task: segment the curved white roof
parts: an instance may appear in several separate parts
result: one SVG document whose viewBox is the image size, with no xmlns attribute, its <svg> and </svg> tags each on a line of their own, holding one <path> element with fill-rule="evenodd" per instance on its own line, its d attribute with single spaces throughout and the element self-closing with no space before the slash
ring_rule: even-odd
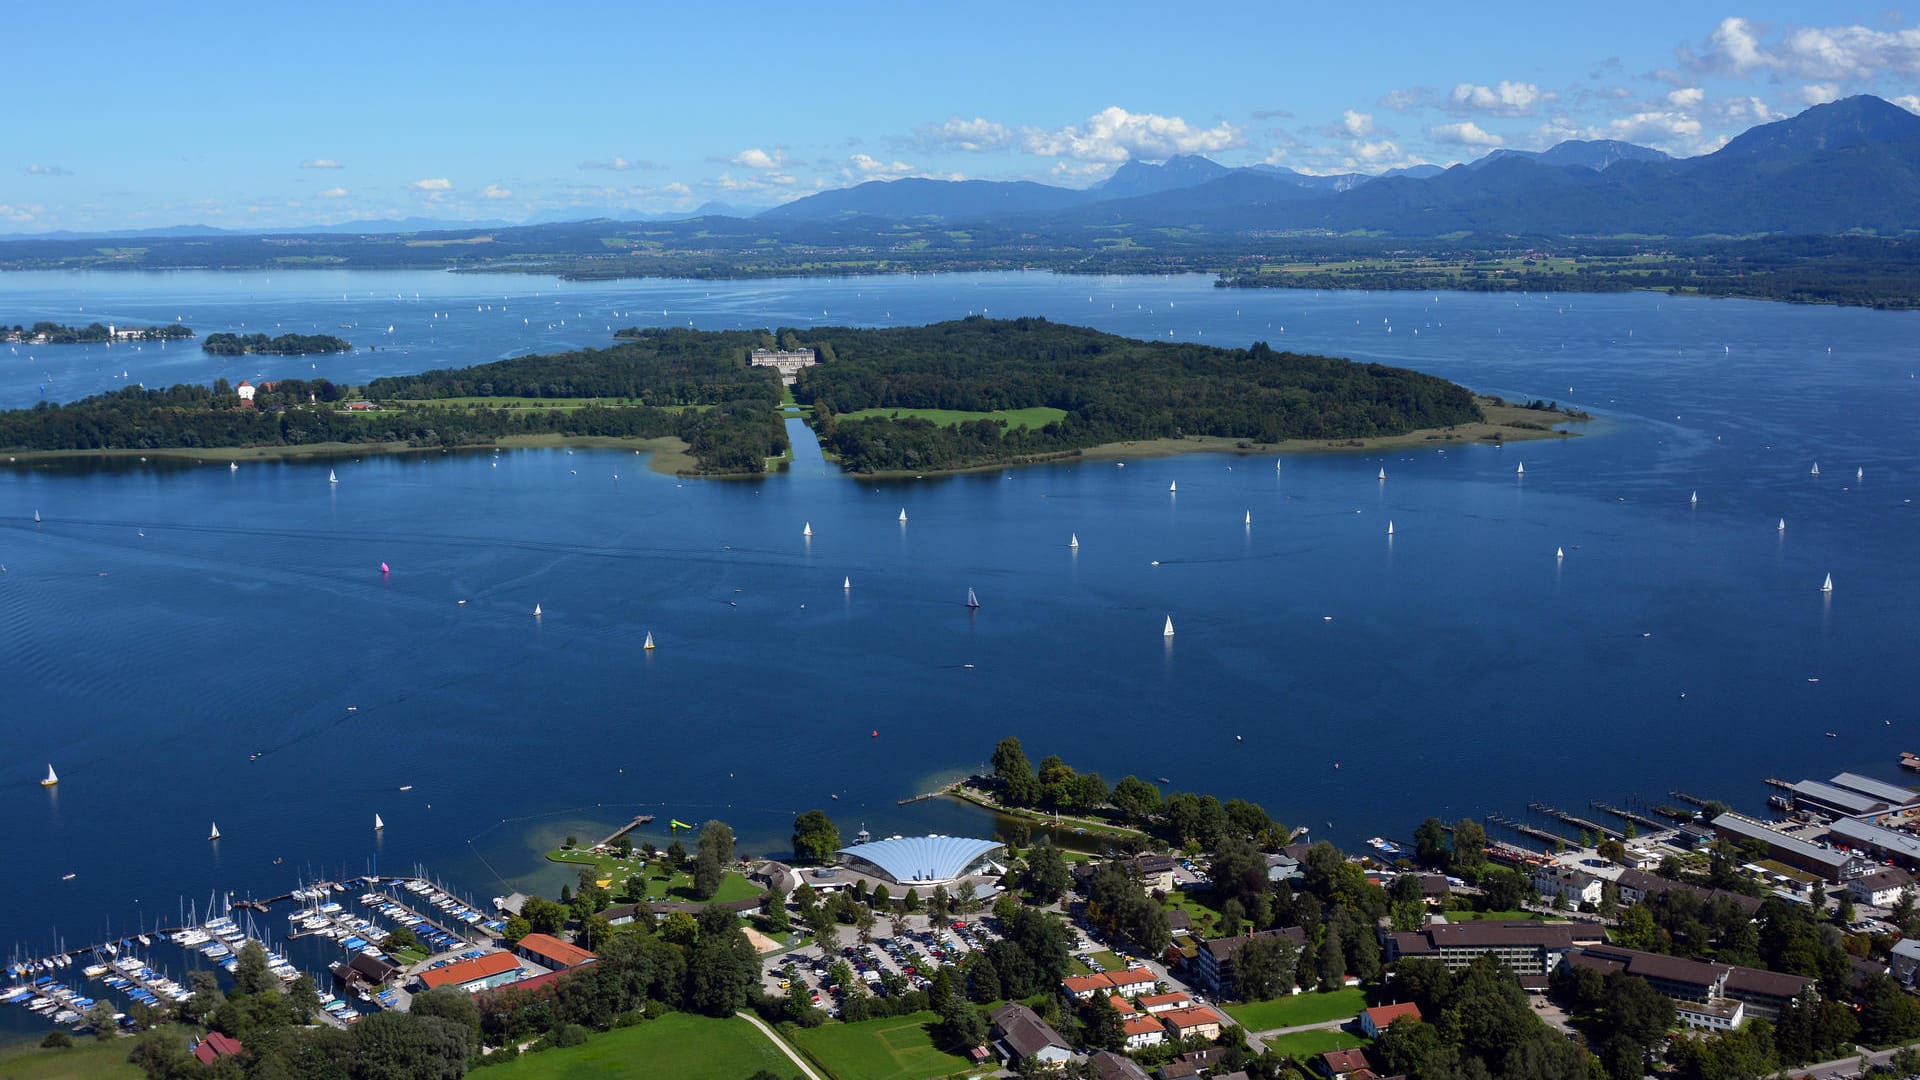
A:
<svg viewBox="0 0 1920 1080">
<path fill-rule="evenodd" d="M 920 836 L 891 838 L 842 848 L 836 853 L 849 859 L 870 863 L 896 882 L 902 883 L 951 881 L 965 872 L 967 868 L 1002 845 L 994 841 L 973 838 L 944 836 Z"/>
</svg>

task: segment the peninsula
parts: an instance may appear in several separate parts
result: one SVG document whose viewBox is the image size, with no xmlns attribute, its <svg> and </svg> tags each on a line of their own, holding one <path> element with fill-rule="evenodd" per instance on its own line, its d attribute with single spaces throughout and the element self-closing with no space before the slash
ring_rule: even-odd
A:
<svg viewBox="0 0 1920 1080">
<path fill-rule="evenodd" d="M 652 467 L 696 476 L 758 475 L 783 465 L 789 451 L 782 402 L 806 404 L 823 450 L 850 473 L 923 473 L 1041 462 L 1083 454 L 1139 456 L 1189 451 L 1257 453 L 1360 449 L 1453 441 L 1562 437 L 1555 425 L 1585 417 L 1542 401 L 1518 407 L 1408 369 L 1272 350 L 1263 342 L 1244 349 L 1137 340 L 1040 319 L 994 320 L 972 317 L 923 327 L 757 331 L 623 330 L 613 345 L 372 380 L 360 388 L 312 378 L 123 389 L 66 404 L 0 412 L 0 449 L 22 460 L 75 455 L 166 454 L 212 459 L 581 442 L 658 450 Z M 312 352 L 335 338 L 208 336 L 207 351 Z M 801 369 L 786 400 L 779 369 L 753 363 L 754 350 L 811 348 L 820 362 Z"/>
<path fill-rule="evenodd" d="M 192 338 L 195 334 L 191 328 L 177 323 L 143 327 L 121 327 L 94 322 L 84 327 L 70 326 L 42 320 L 28 327 L 16 323 L 9 330 L 0 325 L 0 341 L 11 344 L 54 345 L 161 341 Z"/>
</svg>

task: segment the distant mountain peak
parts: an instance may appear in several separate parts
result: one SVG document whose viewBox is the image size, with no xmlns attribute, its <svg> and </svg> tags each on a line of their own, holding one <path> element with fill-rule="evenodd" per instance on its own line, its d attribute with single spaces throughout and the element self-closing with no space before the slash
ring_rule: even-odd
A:
<svg viewBox="0 0 1920 1080">
<path fill-rule="evenodd" d="M 1596 140 L 1565 140 L 1543 151 L 1498 149 L 1471 163 L 1470 167 L 1478 168 L 1498 160 L 1523 159 L 1551 167 L 1575 167 L 1603 171 L 1612 165 L 1624 161 L 1668 161 L 1671 157 L 1663 151 L 1618 140 L 1600 139 Z"/>
<path fill-rule="evenodd" d="M 1752 128 L 1736 137 L 1711 156 L 1721 158 L 1782 155 L 1793 156 L 1842 150 L 1865 144 L 1886 143 L 1920 137 L 1920 116 L 1873 95 L 1859 95 L 1808 108 L 1793 117 Z"/>
</svg>

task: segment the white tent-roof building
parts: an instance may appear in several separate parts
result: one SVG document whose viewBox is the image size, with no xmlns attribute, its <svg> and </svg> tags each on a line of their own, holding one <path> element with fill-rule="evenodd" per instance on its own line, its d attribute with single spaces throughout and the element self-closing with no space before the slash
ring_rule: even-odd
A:
<svg viewBox="0 0 1920 1080">
<path fill-rule="evenodd" d="M 964 877 L 988 871 L 991 856 L 1004 846 L 992 840 L 936 835 L 912 837 L 895 837 L 849 846 L 836 852 L 837 861 L 857 873 L 871 877 L 881 877 L 901 885 L 926 886 L 951 883 Z"/>
</svg>

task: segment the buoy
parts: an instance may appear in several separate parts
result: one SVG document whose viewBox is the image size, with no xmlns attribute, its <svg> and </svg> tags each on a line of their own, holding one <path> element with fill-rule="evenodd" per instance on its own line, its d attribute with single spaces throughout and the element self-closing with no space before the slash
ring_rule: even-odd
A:
<svg viewBox="0 0 1920 1080">
<path fill-rule="evenodd" d="M 877 729 L 870 732 L 870 737 L 877 738 L 878 734 Z"/>
</svg>

